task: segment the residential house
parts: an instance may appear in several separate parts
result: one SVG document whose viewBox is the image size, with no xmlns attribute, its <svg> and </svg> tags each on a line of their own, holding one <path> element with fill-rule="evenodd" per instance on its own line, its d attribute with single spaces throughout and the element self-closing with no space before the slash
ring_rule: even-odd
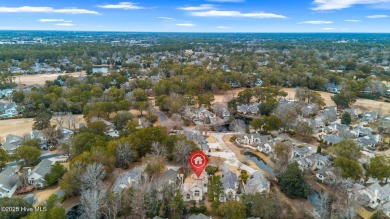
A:
<svg viewBox="0 0 390 219">
<path fill-rule="evenodd" d="M 117 130 L 115 130 L 115 125 L 108 121 L 104 119 L 96 117 L 92 117 L 90 120 L 90 122 L 102 121 L 105 125 L 107 125 L 108 128 L 106 132 L 105 133 L 105 134 L 110 136 L 113 137 L 119 137 L 119 134 Z"/>
<path fill-rule="evenodd" d="M 17 188 L 18 180 L 18 176 L 16 173 L 18 172 L 18 168 L 12 166 L 8 166 L 0 172 L 0 198 L 5 197 L 9 197 L 10 199 L 15 192 Z"/>
<path fill-rule="evenodd" d="M 10 134 L 9 134 L 5 137 L 4 138 L 4 143 L 0 146 L 9 154 L 13 154 L 13 152 L 16 148 L 20 147 L 23 141 L 23 139 L 22 137 Z"/>
<path fill-rule="evenodd" d="M 260 193 L 264 192 L 268 192 L 270 189 L 270 183 L 263 174 L 259 171 L 255 171 L 251 176 L 252 177 L 248 178 L 246 183 L 245 183 L 243 188 L 244 188 L 245 193 L 250 194 Z"/>
<path fill-rule="evenodd" d="M 382 186 L 377 182 L 376 182 L 364 189 L 359 190 L 358 193 L 362 196 L 364 196 L 368 197 L 368 202 L 364 203 L 373 209 L 375 209 L 384 204 L 387 202 L 390 202 L 390 185 L 388 184 Z"/>
<path fill-rule="evenodd" d="M 385 115 L 380 118 L 376 124 L 378 126 L 378 130 L 384 133 L 389 134 L 390 134 L 390 115 Z"/>
<path fill-rule="evenodd" d="M 15 90 L 11 89 L 3 89 L 5 90 L 0 90 L 0 99 L 5 98 L 11 98 L 12 94 L 12 92 Z"/>
<path fill-rule="evenodd" d="M 188 219 L 211 219 L 211 217 L 209 217 L 201 213 L 197 214 L 194 214 L 189 216 Z"/>
<path fill-rule="evenodd" d="M 262 86 L 263 85 L 263 81 L 261 79 L 257 79 L 255 83 L 255 86 Z"/>
<path fill-rule="evenodd" d="M 160 175 L 153 178 L 150 188 L 153 188 L 159 191 L 162 191 L 163 187 L 169 185 L 176 185 L 178 182 L 178 173 L 177 171 L 173 169 L 169 169 Z"/>
<path fill-rule="evenodd" d="M 304 158 L 308 156 L 313 153 L 311 149 L 311 147 L 303 146 L 293 146 L 292 149 L 291 154 L 291 158 L 294 159 Z"/>
<path fill-rule="evenodd" d="M 376 144 L 382 141 L 383 139 L 381 135 L 371 135 L 373 136 L 369 136 L 359 137 L 357 140 L 357 145 L 371 150 L 375 150 L 375 148 Z"/>
<path fill-rule="evenodd" d="M 281 139 L 277 138 L 264 142 L 261 142 L 257 147 L 257 149 L 261 152 L 266 154 L 270 154 L 273 153 L 273 146 L 277 143 L 281 141 Z"/>
<path fill-rule="evenodd" d="M 10 102 L 8 103 L 0 103 L 0 117 L 11 117 L 17 115 L 19 113 L 17 109 L 17 104 L 14 102 Z"/>
<path fill-rule="evenodd" d="M 30 133 L 31 140 L 32 139 L 38 139 L 39 141 L 40 148 L 45 150 L 49 149 L 47 147 L 47 139 L 46 137 L 41 130 L 32 130 Z"/>
<path fill-rule="evenodd" d="M 74 131 L 71 130 L 63 127 L 57 127 L 57 129 L 61 131 L 62 135 L 61 141 L 63 142 L 68 140 L 74 135 Z"/>
<path fill-rule="evenodd" d="M 330 133 L 338 133 L 345 132 L 349 130 L 349 126 L 344 124 L 333 123 L 324 128 L 325 132 Z"/>
<path fill-rule="evenodd" d="M 352 119 L 357 119 L 358 117 L 358 113 L 357 109 L 351 108 L 346 108 L 348 109 L 344 109 L 343 113 L 349 113 Z"/>
<path fill-rule="evenodd" d="M 333 145 L 338 143 L 344 139 L 338 135 L 334 134 L 330 134 L 332 135 L 326 135 L 322 137 L 323 142 L 328 144 Z"/>
<path fill-rule="evenodd" d="M 371 136 L 373 131 L 372 129 L 368 127 L 364 127 L 360 125 L 356 126 L 353 130 L 354 131 L 357 133 L 358 137 Z"/>
<path fill-rule="evenodd" d="M 181 130 L 176 130 L 175 132 L 178 134 L 182 134 L 186 136 L 188 139 L 194 141 L 203 152 L 207 155 L 209 154 L 209 146 L 207 141 L 205 137 L 200 134 L 200 133 L 195 131 Z"/>
<path fill-rule="evenodd" d="M 207 194 L 208 188 L 208 177 L 205 171 L 198 177 L 197 175 L 193 174 L 185 179 L 181 187 L 181 192 L 185 201 L 194 201 L 198 202 L 203 200 L 203 197 L 206 192 Z"/>
<path fill-rule="evenodd" d="M 245 134 L 236 138 L 237 143 L 243 145 L 257 146 L 261 143 L 263 143 L 268 142 L 272 140 L 272 136 L 270 135 L 261 135 L 258 133 L 254 133 L 250 134 Z"/>
<path fill-rule="evenodd" d="M 254 102 L 256 103 L 248 104 L 238 105 L 237 107 L 237 111 L 238 113 L 247 114 L 254 114 L 254 115 L 258 114 L 259 110 L 260 103 Z"/>
<path fill-rule="evenodd" d="M 113 187 L 112 185 L 112 190 L 115 192 L 119 192 L 126 188 L 133 187 L 137 187 L 141 185 L 146 177 L 144 173 L 143 175 L 144 167 L 145 166 L 139 166 L 134 168 L 119 176 L 115 181 Z"/>
<path fill-rule="evenodd" d="M 33 170 L 29 169 L 28 178 L 29 185 L 30 184 L 32 184 L 38 187 L 44 187 L 45 185 L 45 178 L 44 180 L 45 175 L 49 173 L 51 169 L 52 164 L 54 164 L 54 162 L 52 160 L 48 159 L 44 159 L 36 166 L 35 166 Z"/>
<path fill-rule="evenodd" d="M 382 206 L 382 209 L 384 213 L 387 217 L 390 217 L 390 202 L 388 202 Z M 389 92 L 390 95 L 390 88 L 388 92 Z"/>
<path fill-rule="evenodd" d="M 236 173 L 235 173 L 231 171 L 226 171 L 221 179 L 223 187 L 223 191 L 220 196 L 219 198 L 220 202 L 224 202 L 234 200 L 239 200 L 239 198 L 237 195 L 237 193 L 239 185 L 238 177 L 237 177 Z"/>
<path fill-rule="evenodd" d="M 361 116 L 361 120 L 362 122 L 371 123 L 375 122 L 378 118 L 378 113 L 374 112 L 364 112 Z"/>
<path fill-rule="evenodd" d="M 325 167 L 323 168 L 322 168 L 316 172 L 316 176 L 317 180 L 321 182 L 322 183 L 328 184 L 334 182 L 336 179 L 336 175 L 333 168 L 331 167 Z"/>
<path fill-rule="evenodd" d="M 331 156 L 324 156 L 320 154 L 317 153 L 315 154 L 310 155 L 305 158 L 309 166 L 312 170 L 319 170 L 323 168 L 323 167 L 330 166 L 331 164 L 331 160 L 332 160 Z"/>
</svg>

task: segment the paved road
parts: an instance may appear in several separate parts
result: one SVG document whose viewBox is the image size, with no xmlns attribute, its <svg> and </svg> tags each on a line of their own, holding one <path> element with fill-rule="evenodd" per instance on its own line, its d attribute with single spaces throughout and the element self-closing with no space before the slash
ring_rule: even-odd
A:
<svg viewBox="0 0 390 219">
<path fill-rule="evenodd" d="M 163 113 L 159 111 L 156 110 L 156 114 L 160 117 L 161 123 L 164 123 L 168 121 L 168 117 Z"/>
</svg>

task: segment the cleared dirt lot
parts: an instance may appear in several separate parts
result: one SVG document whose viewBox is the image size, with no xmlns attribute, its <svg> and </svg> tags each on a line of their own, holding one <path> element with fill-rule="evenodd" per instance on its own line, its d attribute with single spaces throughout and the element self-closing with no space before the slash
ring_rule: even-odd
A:
<svg viewBox="0 0 390 219">
<path fill-rule="evenodd" d="M 41 85 L 45 84 L 45 81 L 52 81 L 56 79 L 57 79 L 58 76 L 63 75 L 68 75 L 72 77 L 78 77 L 86 75 L 84 71 L 81 72 L 66 73 L 54 74 L 42 74 L 26 75 L 16 76 L 15 81 L 18 84 L 24 84 L 28 86 L 31 85 Z"/>
<path fill-rule="evenodd" d="M 367 111 L 374 111 L 378 112 L 382 114 L 390 114 L 390 103 L 384 102 L 365 99 L 357 99 L 356 103 L 353 106 L 351 106 L 360 110 L 360 112 Z M 224 95 L 215 95 L 215 99 L 214 102 L 226 102 L 227 97 L 237 96 L 238 93 L 244 90 L 244 89 L 240 88 L 242 89 L 236 89 L 232 91 L 228 91 L 228 93 Z M 335 94 L 324 92 L 319 92 L 324 99 L 326 105 L 329 106 L 335 106 L 334 102 L 330 99 Z M 295 95 L 295 88 L 284 88 L 282 89 L 288 93 L 287 99 L 293 100 Z"/>
<path fill-rule="evenodd" d="M 2 120 L 0 120 L 0 143 L 6 135 L 11 134 L 22 136 L 25 134 L 30 132 L 32 128 L 33 122 L 34 124 L 33 118 L 24 118 L 20 119 Z M 83 119 L 82 115 L 73 115 L 72 117 L 74 118 L 76 122 L 80 123 L 84 123 L 84 119 Z M 68 125 L 65 118 L 65 121 L 63 125 L 63 127 L 68 127 Z M 52 124 L 56 124 L 53 118 L 52 123 Z"/>
</svg>

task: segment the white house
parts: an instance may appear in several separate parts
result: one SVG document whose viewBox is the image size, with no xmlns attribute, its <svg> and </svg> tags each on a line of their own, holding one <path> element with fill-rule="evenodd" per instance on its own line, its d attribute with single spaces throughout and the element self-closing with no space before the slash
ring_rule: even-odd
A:
<svg viewBox="0 0 390 219">
<path fill-rule="evenodd" d="M 208 178 L 206 172 L 203 172 L 199 177 L 194 174 L 193 174 L 189 177 L 187 177 L 181 187 L 181 192 L 185 201 L 194 201 L 198 202 L 202 200 L 205 193 L 207 193 L 208 189 Z"/>
</svg>

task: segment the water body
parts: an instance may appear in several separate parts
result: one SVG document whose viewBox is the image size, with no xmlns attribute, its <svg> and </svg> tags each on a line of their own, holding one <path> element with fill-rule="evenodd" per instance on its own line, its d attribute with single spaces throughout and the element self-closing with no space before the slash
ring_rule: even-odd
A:
<svg viewBox="0 0 390 219">
<path fill-rule="evenodd" d="M 271 175 L 275 175 L 274 169 L 272 168 L 268 165 L 259 157 L 252 153 L 249 152 L 244 154 L 245 158 L 254 162 L 255 162 L 258 167 L 264 171 L 271 174 Z"/>
</svg>

